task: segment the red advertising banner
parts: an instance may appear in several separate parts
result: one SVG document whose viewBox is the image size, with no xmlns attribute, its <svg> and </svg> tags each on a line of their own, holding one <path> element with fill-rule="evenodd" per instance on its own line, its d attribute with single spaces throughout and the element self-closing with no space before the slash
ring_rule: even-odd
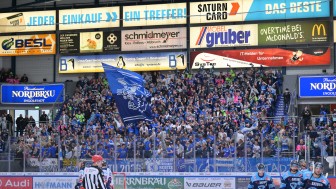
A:
<svg viewBox="0 0 336 189">
<path fill-rule="evenodd" d="M 32 189 L 33 187 L 33 181 L 32 177 L 1 177 L 0 180 L 0 188 L 3 189 Z"/>
<path fill-rule="evenodd" d="M 247 67 L 252 67 L 250 66 L 258 67 L 262 66 L 267 67 L 299 66 L 301 66 L 329 65 L 331 61 L 331 51 L 329 47 L 315 47 L 313 48 L 273 48 L 251 49 L 223 50 L 217 50 L 195 51 L 190 53 L 190 58 L 192 65 L 192 69 L 207 68 L 226 68 L 230 67 L 234 68 Z"/>
<path fill-rule="evenodd" d="M 332 189 L 336 188 L 336 178 L 328 178 L 328 179 L 330 183 L 331 189 Z"/>
</svg>

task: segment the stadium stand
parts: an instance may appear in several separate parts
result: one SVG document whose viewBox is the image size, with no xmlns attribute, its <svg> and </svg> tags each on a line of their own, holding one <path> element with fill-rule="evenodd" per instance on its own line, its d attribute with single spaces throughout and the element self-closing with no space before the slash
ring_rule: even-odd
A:
<svg viewBox="0 0 336 189">
<path fill-rule="evenodd" d="M 301 157 L 305 157 L 307 145 L 303 134 L 299 132 L 298 121 L 287 115 L 278 120 L 274 118 L 277 107 L 277 101 L 282 93 L 282 73 L 278 70 L 249 68 L 251 69 L 233 69 L 215 74 L 210 71 L 200 70 L 196 73 L 180 72 L 154 72 L 142 74 L 146 82 L 146 87 L 152 94 L 152 104 L 153 122 L 140 122 L 134 127 L 127 127 L 123 124 L 108 86 L 108 82 L 104 76 L 90 78 L 86 77 L 79 78 L 74 95 L 63 104 L 55 124 L 44 121 L 44 118 L 37 128 L 34 121 L 29 119 L 24 122 L 25 133 L 18 138 L 15 145 L 16 158 L 36 158 L 83 159 L 90 158 L 95 154 L 99 154 L 106 158 L 112 159 L 115 157 L 119 159 L 130 158 L 204 158 L 215 157 L 219 158 L 248 157 L 254 158 L 267 157 L 293 156 L 293 151 Z M 314 118 L 312 122 L 307 122 L 307 133 L 313 143 L 309 151 L 311 158 L 318 158 L 325 156 L 332 155 L 332 150 L 329 146 L 336 123 L 336 111 L 332 112 L 332 116 L 328 116 L 322 106 L 320 117 Z M 0 141 L 2 152 L 6 151 L 8 135 L 4 126 Z M 318 137 L 317 130 L 326 128 L 323 138 Z"/>
</svg>

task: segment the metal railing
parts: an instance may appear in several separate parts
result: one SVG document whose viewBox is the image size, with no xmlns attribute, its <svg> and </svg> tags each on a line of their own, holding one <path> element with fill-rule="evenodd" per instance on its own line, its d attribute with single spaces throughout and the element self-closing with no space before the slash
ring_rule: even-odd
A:
<svg viewBox="0 0 336 189">
<path fill-rule="evenodd" d="M 328 127 L 332 127 L 333 124 L 336 123 L 336 113 L 332 114 L 328 114 L 312 115 L 311 118 L 309 125 L 310 124 L 315 127 L 323 129 Z"/>
<path fill-rule="evenodd" d="M 308 161 L 319 161 L 323 163 L 329 175 L 335 175 L 335 156 L 334 131 L 326 132 L 315 131 L 311 132 L 307 131 L 302 133 L 298 132 L 299 118 L 292 117 L 268 128 L 267 123 L 260 123 L 258 130 L 243 130 L 236 132 L 218 132 L 214 134 L 210 134 L 205 138 L 199 134 L 195 135 L 188 134 L 180 135 L 173 134 L 174 132 L 161 131 L 153 132 L 149 135 L 144 137 L 132 135 L 122 136 L 114 132 L 98 132 L 93 130 L 80 135 L 71 132 L 62 132 L 66 128 L 70 131 L 72 126 L 68 124 L 65 128 L 54 126 L 54 132 L 50 133 L 46 132 L 41 128 L 34 134 L 27 132 L 21 137 L 14 138 L 1 136 L 4 141 L 1 146 L 0 159 L 1 163 L 0 172 L 30 172 L 34 171 L 43 172 L 65 171 L 69 172 L 78 171 L 80 162 L 90 163 L 92 154 L 101 154 L 106 160 L 113 171 L 124 172 L 160 171 L 167 172 L 246 172 L 256 171 L 256 164 L 262 162 L 266 164 L 268 171 L 279 172 L 287 170 L 291 159 L 304 159 Z M 324 140 L 331 144 L 326 146 Z M 274 118 L 268 118 L 264 120 L 271 120 Z"/>
</svg>

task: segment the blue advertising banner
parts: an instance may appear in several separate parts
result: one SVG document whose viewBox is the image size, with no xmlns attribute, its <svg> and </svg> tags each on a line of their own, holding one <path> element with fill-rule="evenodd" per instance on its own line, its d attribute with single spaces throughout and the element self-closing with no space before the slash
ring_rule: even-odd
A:
<svg viewBox="0 0 336 189">
<path fill-rule="evenodd" d="M 159 158 L 137 159 L 131 159 L 116 160 L 116 164 L 114 160 L 107 160 L 108 165 L 112 170 L 116 170 L 118 172 L 257 172 L 257 164 L 261 162 L 261 158 L 227 158 L 208 158 L 185 159 L 171 158 Z M 291 162 L 292 158 L 283 157 L 277 158 L 267 158 L 263 158 L 263 163 L 265 164 L 267 172 L 284 172 L 289 170 L 290 160 Z M 91 162 L 89 160 L 86 164 L 86 166 L 90 166 Z M 114 165 L 118 167 L 114 167 Z"/>
<path fill-rule="evenodd" d="M 6 104 L 41 104 L 60 103 L 64 102 L 64 84 L 54 84 L 32 85 L 8 85 L 6 84 L 1 86 L 1 103 Z"/>
<path fill-rule="evenodd" d="M 304 0 L 306 1 L 298 0 L 224 0 L 220 1 L 213 1 L 191 2 L 190 5 L 190 23 L 194 24 L 197 23 L 208 23 L 237 22 L 246 21 L 269 20 L 292 19 L 305 18 L 328 17 L 330 16 L 330 9 L 329 0 Z"/>
<path fill-rule="evenodd" d="M 334 75 L 331 75 L 327 76 L 303 76 L 299 77 L 299 97 L 302 98 L 310 98 L 331 97 L 336 97 L 336 76 Z"/>
<path fill-rule="evenodd" d="M 336 1 L 333 1 L 333 16 L 336 16 Z"/>
<path fill-rule="evenodd" d="M 298 0 L 266 0 L 268 1 L 253 0 L 252 4 L 245 19 L 246 21 L 257 20 L 269 20 L 288 19 L 305 18 L 326 17 L 330 17 L 330 11 L 329 0 L 323 0 L 319 1 L 311 0 L 306 1 Z"/>
</svg>

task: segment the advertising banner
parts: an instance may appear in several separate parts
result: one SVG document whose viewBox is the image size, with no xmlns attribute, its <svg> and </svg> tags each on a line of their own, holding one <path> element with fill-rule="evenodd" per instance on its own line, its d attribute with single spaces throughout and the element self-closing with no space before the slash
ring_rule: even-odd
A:
<svg viewBox="0 0 336 189">
<path fill-rule="evenodd" d="M 58 159 L 56 158 L 44 158 L 42 161 L 38 158 L 27 158 L 27 162 L 29 166 L 35 167 L 44 166 L 49 166 L 47 167 L 53 166 L 57 167 L 58 163 Z"/>
<path fill-rule="evenodd" d="M 128 6 L 123 6 L 123 27 L 140 26 L 163 25 L 186 24 L 187 12 L 186 3 L 172 3 L 168 4 L 160 4 L 150 5 Z"/>
<path fill-rule="evenodd" d="M 210 188 L 217 189 L 236 189 L 235 177 L 185 177 L 184 180 L 184 189 L 196 189 L 194 188 L 201 189 L 212 189 Z M 245 187 L 246 188 L 247 184 Z"/>
<path fill-rule="evenodd" d="M 333 15 L 335 18 L 336 14 L 336 1 L 333 1 Z"/>
<path fill-rule="evenodd" d="M 102 28 L 106 28 L 119 27 L 120 25 L 120 10 L 119 6 L 115 6 L 117 7 L 106 7 L 96 8 L 76 9 L 72 9 L 60 10 L 59 13 L 59 23 L 60 21 L 59 28 L 61 30 L 68 30 L 81 29 Z"/>
<path fill-rule="evenodd" d="M 207 48 L 222 47 L 245 46 L 258 46 L 258 24 L 249 24 L 247 25 L 229 25 L 215 26 L 193 27 L 190 28 L 190 48 Z"/>
<path fill-rule="evenodd" d="M 120 31 L 116 31 L 106 32 L 98 31 L 96 32 L 92 32 L 70 33 L 64 33 L 60 34 L 59 41 L 59 52 L 62 54 L 69 53 L 94 53 L 116 51 L 120 51 L 121 43 L 121 38 Z"/>
<path fill-rule="evenodd" d="M 76 73 L 99 72 L 104 72 L 103 68 L 101 63 L 103 62 L 110 65 L 121 68 L 133 71 L 149 71 L 168 70 L 185 69 L 187 65 L 186 59 L 187 55 L 186 52 L 158 52 L 156 53 L 148 53 L 126 54 L 118 54 L 102 55 L 80 56 L 64 56 L 59 59 L 59 73 Z"/>
<path fill-rule="evenodd" d="M 72 189 L 76 187 L 78 177 L 58 177 L 54 176 L 50 177 L 38 177 L 34 176 L 33 179 L 33 188 L 36 189 Z"/>
<path fill-rule="evenodd" d="M 329 21 L 305 21 L 301 22 L 288 22 L 270 23 L 266 23 L 258 24 L 258 29 L 259 33 L 258 38 L 258 45 L 280 45 L 301 44 L 324 43 L 329 42 L 331 37 L 328 33 L 329 29 Z"/>
<path fill-rule="evenodd" d="M 186 35 L 186 28 L 170 28 L 154 29 L 132 30 L 122 30 L 122 50 L 125 51 L 150 50 L 174 49 L 180 49 L 187 48 L 186 41 L 187 40 Z"/>
<path fill-rule="evenodd" d="M 183 189 L 184 181 L 184 177 L 180 176 L 176 176 L 172 177 L 168 176 L 150 176 L 144 175 L 142 176 L 127 176 L 126 179 L 127 189 L 159 189 L 157 188 L 164 189 Z M 115 180 L 115 185 L 119 186 L 123 186 L 124 181 L 124 177 L 116 177 Z"/>
<path fill-rule="evenodd" d="M 0 56 L 15 56 L 36 55 L 40 55 L 55 54 L 56 52 L 56 41 L 55 34 L 38 34 L 37 35 L 33 35 L 11 36 L 0 36 L 1 47 L 2 47 L 0 51 Z"/>
<path fill-rule="evenodd" d="M 328 33 L 329 29 L 329 21 L 303 21 L 301 22 L 289 22 L 267 23 L 256 24 L 238 25 L 224 25 L 214 26 L 192 27 L 190 29 L 190 48 L 208 48 L 223 47 L 246 46 L 273 45 L 307 44 L 324 43 L 329 42 L 331 37 Z"/>
<path fill-rule="evenodd" d="M 246 189 L 250 182 L 251 178 L 252 177 L 239 177 L 237 178 L 236 179 L 236 189 Z"/>
<path fill-rule="evenodd" d="M 145 171 L 150 173 L 153 172 L 186 172 L 190 173 L 199 172 L 217 172 L 221 173 L 244 172 L 257 172 L 257 164 L 260 163 L 260 159 L 250 158 L 236 158 L 238 159 L 230 158 L 213 158 L 179 159 L 167 158 L 150 158 L 146 159 L 137 159 L 135 162 L 131 159 L 121 160 L 117 160 L 117 163 L 115 164 L 114 160 L 106 160 L 111 169 L 116 170 L 119 172 L 130 172 Z M 283 157 L 279 159 L 280 166 L 278 166 L 278 162 L 271 158 L 264 158 L 265 168 L 267 172 L 284 172 L 289 170 L 289 165 L 292 158 L 287 158 Z M 70 162 L 72 161 L 68 160 L 64 161 L 67 165 L 63 166 L 68 166 L 75 165 L 75 162 Z M 86 166 L 91 166 L 91 161 L 86 162 Z M 227 175 L 230 176 L 235 176 L 233 175 Z M 247 165 L 245 162 L 246 159 Z"/>
<path fill-rule="evenodd" d="M 3 189 L 32 189 L 33 181 L 32 177 L 11 177 L 1 176 L 0 179 L 0 188 Z"/>
<path fill-rule="evenodd" d="M 307 18 L 326 17 L 330 17 L 330 10 L 329 1 L 323 1 L 309 0 L 305 1 L 299 0 L 269 0 L 265 1 L 257 0 L 225 0 L 221 1 L 210 1 L 196 2 L 190 3 L 190 24 L 199 23 L 230 22 L 243 21 L 268 20 L 291 19 Z"/>
<path fill-rule="evenodd" d="M 335 177 L 333 178 L 329 178 L 328 176 L 329 183 L 330 181 L 330 185 L 331 187 L 329 188 L 336 188 L 336 178 Z"/>
<path fill-rule="evenodd" d="M 334 44 L 336 41 L 336 22 L 334 19 L 333 24 L 333 30 L 334 40 Z"/>
<path fill-rule="evenodd" d="M 297 66 L 329 65 L 331 61 L 330 58 L 330 47 L 312 47 L 310 48 L 272 48 L 250 49 L 224 50 L 216 50 L 198 51 L 194 51 L 190 53 L 190 60 L 192 65 L 192 69 L 207 68 L 227 68 L 231 67 L 234 68 L 251 67 L 253 66 L 258 67 L 262 66 L 267 67 Z"/>
<path fill-rule="evenodd" d="M 6 104 L 41 104 L 58 103 L 62 103 L 64 100 L 64 85 L 62 84 L 52 84 L 30 85 L 25 85 L 21 84 L 11 85 L 3 84 L 5 85 L 1 85 L 1 103 Z"/>
<path fill-rule="evenodd" d="M 56 13 L 55 9 L 50 11 L 43 11 L 25 12 L 21 12 L 1 13 L 0 16 L 0 33 L 10 33 L 23 32 L 44 31 L 55 31 L 56 29 Z"/>
<path fill-rule="evenodd" d="M 336 97 L 336 76 L 334 75 L 323 75 L 319 76 L 303 76 L 299 77 L 299 97 L 302 98 L 311 98 L 332 97 Z"/>
</svg>

